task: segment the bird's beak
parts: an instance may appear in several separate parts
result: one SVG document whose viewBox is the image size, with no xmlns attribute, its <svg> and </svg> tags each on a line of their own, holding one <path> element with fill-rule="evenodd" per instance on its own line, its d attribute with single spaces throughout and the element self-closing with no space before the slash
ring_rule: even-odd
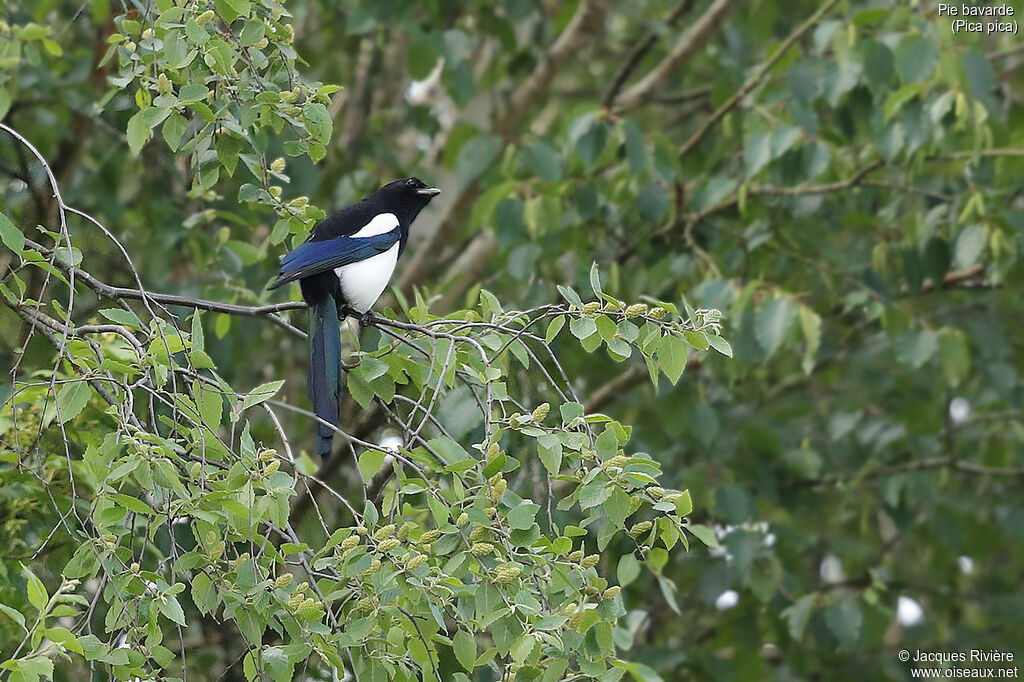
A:
<svg viewBox="0 0 1024 682">
<path fill-rule="evenodd" d="M 423 188 L 417 190 L 417 194 L 428 196 L 432 197 L 440 194 L 441 190 L 438 188 Z"/>
</svg>

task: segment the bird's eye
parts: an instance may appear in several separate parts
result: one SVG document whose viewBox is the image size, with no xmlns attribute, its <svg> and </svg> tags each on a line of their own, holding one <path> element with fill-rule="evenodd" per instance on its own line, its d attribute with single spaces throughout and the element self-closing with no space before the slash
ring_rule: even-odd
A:
<svg viewBox="0 0 1024 682">
<path fill-rule="evenodd" d="M 417 183 L 415 179 L 411 178 L 405 181 L 408 186 L 415 187 Z"/>
</svg>

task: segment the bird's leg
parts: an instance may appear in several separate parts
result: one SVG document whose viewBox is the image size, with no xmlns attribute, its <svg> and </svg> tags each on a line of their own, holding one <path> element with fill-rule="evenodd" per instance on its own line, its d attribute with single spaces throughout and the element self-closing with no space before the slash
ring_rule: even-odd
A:
<svg viewBox="0 0 1024 682">
<path fill-rule="evenodd" d="M 368 310 L 359 317 L 361 327 L 362 326 L 365 327 L 373 325 L 376 320 L 376 317 L 372 311 L 373 310 Z"/>
<path fill-rule="evenodd" d="M 349 317 L 359 317 L 359 314 L 349 306 L 341 301 L 336 299 L 336 303 L 338 318 L 343 321 Z"/>
</svg>

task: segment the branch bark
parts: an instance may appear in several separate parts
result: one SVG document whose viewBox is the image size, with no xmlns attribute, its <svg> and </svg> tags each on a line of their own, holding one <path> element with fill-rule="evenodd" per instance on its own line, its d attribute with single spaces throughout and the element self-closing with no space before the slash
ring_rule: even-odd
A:
<svg viewBox="0 0 1024 682">
<path fill-rule="evenodd" d="M 685 157 L 721 120 L 730 111 L 741 102 L 743 98 L 757 86 L 767 75 L 774 66 L 802 36 L 806 33 L 829 11 L 837 4 L 839 0 L 830 0 L 823 5 L 806 21 L 787 37 L 772 55 L 741 87 L 732 97 L 717 109 L 679 149 L 678 154 L 680 158 Z"/>
<path fill-rule="evenodd" d="M 721 22 L 734 8 L 738 4 L 738 0 L 714 0 L 704 13 L 681 35 L 676 43 L 665 57 L 639 81 L 622 93 L 619 99 L 618 109 L 624 111 L 631 109 L 641 103 L 653 89 L 665 81 L 692 57 Z M 610 109 L 614 99 L 613 95 L 606 104 Z"/>
<path fill-rule="evenodd" d="M 504 137 L 512 135 L 527 112 L 536 108 L 549 89 L 552 81 L 572 53 L 579 49 L 589 33 L 594 32 L 603 19 L 607 9 L 604 0 L 582 0 L 569 23 L 548 50 L 543 60 L 536 69 L 513 93 L 505 110 L 495 121 L 495 131 Z"/>
<path fill-rule="evenodd" d="M 651 31 L 638 43 L 630 54 L 617 74 L 602 101 L 602 105 L 609 110 L 613 108 L 616 98 L 632 73 L 653 46 L 657 44 L 659 34 Z M 678 21 L 693 5 L 693 0 L 682 0 L 665 19 L 665 24 L 670 27 L 674 26 Z"/>
</svg>

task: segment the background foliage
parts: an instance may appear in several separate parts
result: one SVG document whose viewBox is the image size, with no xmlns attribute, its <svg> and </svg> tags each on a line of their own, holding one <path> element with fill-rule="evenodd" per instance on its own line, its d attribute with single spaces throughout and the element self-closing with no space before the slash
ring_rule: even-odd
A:
<svg viewBox="0 0 1024 682">
<path fill-rule="evenodd" d="M 1020 51 L 1013 34 L 953 35 L 932 4 L 713 2 L 344 2 L 232 0 L 123 3 L 10 0 L 0 22 L 0 223 L 4 367 L 0 510 L 0 660 L 9 680 L 48 678 L 328 679 L 352 670 L 359 679 L 589 679 L 908 679 L 897 650 L 1012 649 L 1020 640 L 1022 550 L 1020 341 L 1015 294 L 1023 222 Z M 305 406 L 302 304 L 264 293 L 278 257 L 322 216 L 393 178 L 416 173 L 445 192 L 419 220 L 378 326 L 346 332 L 352 366 L 342 422 L 348 441 L 323 467 L 305 455 L 314 430 Z"/>
</svg>

